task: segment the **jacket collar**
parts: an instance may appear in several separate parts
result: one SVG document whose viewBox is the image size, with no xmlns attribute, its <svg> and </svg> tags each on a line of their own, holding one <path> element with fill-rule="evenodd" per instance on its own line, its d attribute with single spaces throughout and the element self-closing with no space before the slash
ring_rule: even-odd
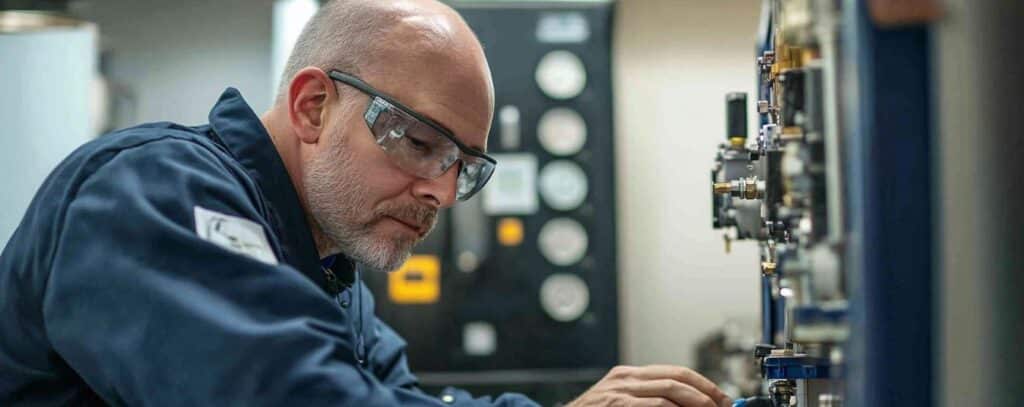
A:
<svg viewBox="0 0 1024 407">
<path fill-rule="evenodd" d="M 257 184 L 268 206 L 269 220 L 281 242 L 284 255 L 284 262 L 297 269 L 325 290 L 328 285 L 321 267 L 331 268 L 342 283 L 350 284 L 354 279 L 354 264 L 350 261 L 335 261 L 330 257 L 321 264 L 306 216 L 296 191 L 282 160 L 268 133 L 259 118 L 235 88 L 227 88 L 209 114 L 210 127 L 223 144 Z"/>
</svg>

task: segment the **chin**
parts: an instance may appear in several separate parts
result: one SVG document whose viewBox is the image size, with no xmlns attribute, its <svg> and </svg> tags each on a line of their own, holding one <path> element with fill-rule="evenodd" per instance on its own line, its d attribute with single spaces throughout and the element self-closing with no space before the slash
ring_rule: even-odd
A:
<svg viewBox="0 0 1024 407">
<path fill-rule="evenodd" d="M 389 272 L 399 269 L 411 255 L 411 248 L 415 242 L 410 242 L 406 239 L 389 237 L 375 239 L 364 246 L 365 250 L 361 250 L 359 254 L 362 259 L 358 259 L 364 266 L 378 271 Z"/>
</svg>

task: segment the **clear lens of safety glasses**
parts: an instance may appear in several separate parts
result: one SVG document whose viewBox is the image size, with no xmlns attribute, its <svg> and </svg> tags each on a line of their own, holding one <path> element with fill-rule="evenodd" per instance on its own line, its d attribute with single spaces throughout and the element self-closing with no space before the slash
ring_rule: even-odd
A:
<svg viewBox="0 0 1024 407">
<path fill-rule="evenodd" d="M 481 157 L 469 156 L 463 156 L 463 164 L 458 179 L 456 198 L 462 201 L 467 200 L 479 191 L 488 181 L 493 173 L 496 164 Z"/>
<path fill-rule="evenodd" d="M 482 157 L 464 153 L 455 142 L 433 127 L 399 109 L 381 97 L 373 97 L 364 117 L 377 143 L 392 159 L 400 168 L 409 173 L 423 178 L 432 179 L 441 176 L 454 164 L 460 160 L 463 164 L 460 169 L 457 180 L 456 199 L 463 201 L 470 198 L 484 186 L 493 172 L 494 163 Z"/>
</svg>

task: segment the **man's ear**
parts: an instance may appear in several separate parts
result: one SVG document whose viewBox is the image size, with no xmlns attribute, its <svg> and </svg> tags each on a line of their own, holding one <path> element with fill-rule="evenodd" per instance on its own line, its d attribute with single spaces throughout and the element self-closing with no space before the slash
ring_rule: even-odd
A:
<svg viewBox="0 0 1024 407">
<path fill-rule="evenodd" d="M 313 144 L 317 143 L 325 125 L 326 107 L 336 96 L 332 81 L 328 75 L 320 69 L 315 67 L 306 67 L 296 73 L 289 86 L 288 111 L 290 123 L 297 137 L 304 143 Z"/>
</svg>

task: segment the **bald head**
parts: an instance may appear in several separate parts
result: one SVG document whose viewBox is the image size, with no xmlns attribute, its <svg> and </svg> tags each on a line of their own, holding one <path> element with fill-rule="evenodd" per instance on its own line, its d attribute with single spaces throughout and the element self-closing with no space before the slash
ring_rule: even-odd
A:
<svg viewBox="0 0 1024 407">
<path fill-rule="evenodd" d="M 358 75 L 377 69 L 394 70 L 396 53 L 409 59 L 428 53 L 446 53 L 450 60 L 460 60 L 463 66 L 470 64 L 482 69 L 490 86 L 489 70 L 480 45 L 474 34 L 458 13 L 446 5 L 434 0 L 330 0 L 323 5 L 307 24 L 297 40 L 283 72 L 277 96 L 277 104 L 287 100 L 289 83 L 301 69 L 312 66 L 325 70 L 335 69 Z M 408 68 L 420 69 L 426 66 L 421 62 Z M 438 55 L 432 55 L 435 63 Z"/>
</svg>

